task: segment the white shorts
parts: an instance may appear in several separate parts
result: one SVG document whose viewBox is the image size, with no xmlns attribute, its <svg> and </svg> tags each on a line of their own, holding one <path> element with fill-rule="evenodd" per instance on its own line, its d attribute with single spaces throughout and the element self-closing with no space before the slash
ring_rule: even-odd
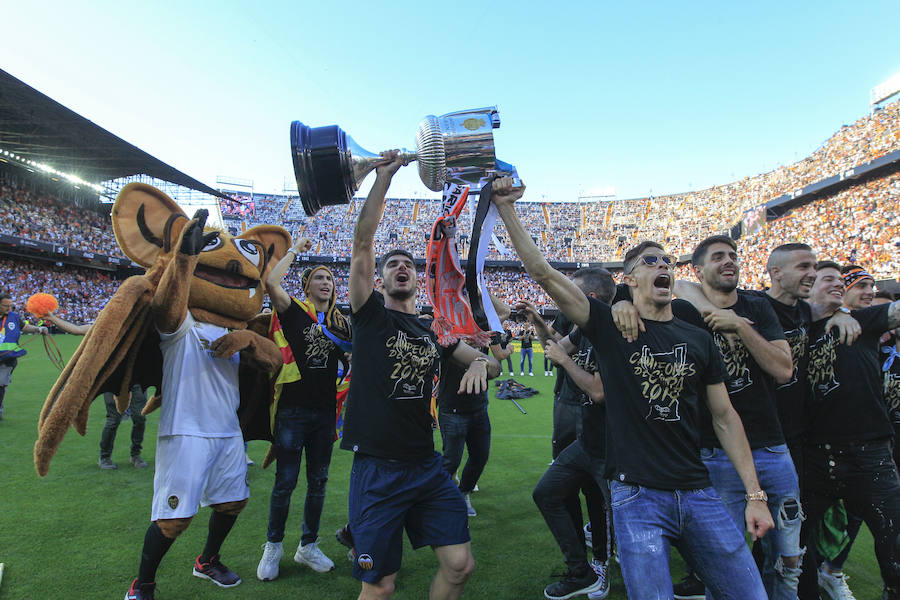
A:
<svg viewBox="0 0 900 600">
<path fill-rule="evenodd" d="M 211 438 L 192 436 L 175 435 L 158 437 L 156 453 L 156 465 L 151 520 L 193 517 L 202 506 L 245 500 L 249 497 L 249 489 L 246 462 L 242 436 Z"/>
</svg>

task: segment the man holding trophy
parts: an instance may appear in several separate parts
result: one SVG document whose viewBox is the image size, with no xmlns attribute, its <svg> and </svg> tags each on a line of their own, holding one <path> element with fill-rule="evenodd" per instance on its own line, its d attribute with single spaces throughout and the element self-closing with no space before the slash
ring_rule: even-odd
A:
<svg viewBox="0 0 900 600">
<path fill-rule="evenodd" d="M 390 151 L 376 168 L 377 177 L 356 222 L 350 265 L 349 290 L 354 335 L 353 374 L 341 448 L 355 452 L 349 491 L 349 515 L 356 553 L 354 576 L 362 582 L 360 600 L 390 598 L 401 562 L 403 529 L 415 548 L 431 545 L 440 565 L 430 588 L 431 600 L 459 599 L 475 565 L 470 544 L 466 504 L 459 490 L 443 469 L 441 456 L 434 449 L 430 404 L 434 376 L 441 360 L 454 360 L 466 368 L 459 387 L 459 393 L 479 393 L 487 389 L 487 380 L 500 374 L 500 363 L 462 342 L 442 348 L 428 322 L 417 317 L 415 302 L 417 275 L 412 255 L 404 249 L 393 249 L 380 260 L 379 269 L 385 293 L 374 292 L 375 263 L 374 236 L 384 212 L 385 197 L 390 181 L 403 162 L 396 151 Z"/>
</svg>

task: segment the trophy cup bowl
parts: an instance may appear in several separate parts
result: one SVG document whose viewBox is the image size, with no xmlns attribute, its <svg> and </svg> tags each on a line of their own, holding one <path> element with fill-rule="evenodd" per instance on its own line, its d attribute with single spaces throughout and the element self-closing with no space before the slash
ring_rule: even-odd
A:
<svg viewBox="0 0 900 600">
<path fill-rule="evenodd" d="M 446 182 L 468 185 L 477 193 L 486 178 L 504 170 L 497 165 L 492 130 L 500 126 L 499 114 L 495 106 L 445 114 L 439 117 L 428 115 L 418 125 L 416 132 L 416 152 L 401 151 L 404 164 L 417 160 L 420 179 L 431 191 L 440 191 Z M 298 120 L 291 124 L 291 147 L 295 175 L 304 211 L 311 216 L 324 206 L 348 204 L 364 178 L 384 159 L 381 155 L 365 150 L 338 126 L 309 127 Z"/>
</svg>

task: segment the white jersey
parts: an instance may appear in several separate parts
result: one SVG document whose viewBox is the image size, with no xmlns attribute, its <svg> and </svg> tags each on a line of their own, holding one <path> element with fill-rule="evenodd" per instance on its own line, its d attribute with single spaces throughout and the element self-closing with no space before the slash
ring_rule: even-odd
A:
<svg viewBox="0 0 900 600">
<path fill-rule="evenodd" d="M 163 356 L 162 401 L 158 430 L 159 436 L 184 435 L 208 437 L 228 437 L 241 435 L 237 413 L 239 402 L 239 387 L 238 383 L 239 355 L 235 355 L 228 359 L 214 358 L 209 344 L 228 333 L 228 329 L 210 324 L 196 321 L 189 312 L 181 326 L 173 333 L 160 333 L 160 348 Z"/>
</svg>

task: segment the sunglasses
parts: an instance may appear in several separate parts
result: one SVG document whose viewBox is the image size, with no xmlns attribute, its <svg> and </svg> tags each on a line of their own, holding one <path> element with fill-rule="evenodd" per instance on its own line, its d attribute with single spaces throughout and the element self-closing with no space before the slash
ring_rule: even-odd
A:
<svg viewBox="0 0 900 600">
<path fill-rule="evenodd" d="M 661 260 L 666 265 L 670 267 L 675 264 L 675 258 L 670 255 L 644 255 L 640 257 L 640 261 L 647 266 L 654 266 Z M 635 260 L 628 272 L 629 274 L 634 271 L 639 262 Z"/>
</svg>

